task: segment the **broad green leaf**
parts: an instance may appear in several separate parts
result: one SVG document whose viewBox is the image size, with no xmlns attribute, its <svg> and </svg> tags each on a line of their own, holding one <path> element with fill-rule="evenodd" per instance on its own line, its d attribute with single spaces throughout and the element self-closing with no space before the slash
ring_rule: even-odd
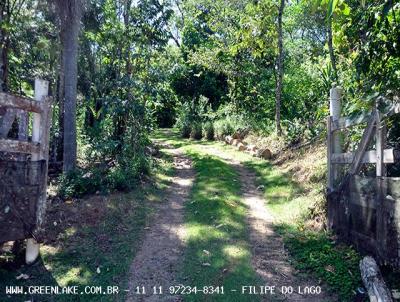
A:
<svg viewBox="0 0 400 302">
<path fill-rule="evenodd" d="M 329 0 L 328 7 L 328 17 L 331 18 L 338 3 L 338 0 Z"/>
</svg>

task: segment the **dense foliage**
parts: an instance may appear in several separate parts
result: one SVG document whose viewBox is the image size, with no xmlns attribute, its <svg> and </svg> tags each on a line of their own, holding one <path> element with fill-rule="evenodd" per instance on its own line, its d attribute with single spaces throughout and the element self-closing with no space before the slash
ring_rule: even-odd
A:
<svg viewBox="0 0 400 302">
<path fill-rule="evenodd" d="M 353 113 L 368 109 L 377 95 L 397 96 L 399 92 L 400 68 L 400 4 L 391 0 L 364 1 L 360 0 L 304 0 L 288 1 L 283 8 L 278 0 L 243 1 L 195 0 L 88 0 L 82 1 L 79 39 L 77 112 L 78 170 L 73 175 L 99 174 L 104 180 L 94 187 L 129 188 L 141 173 L 150 166 L 146 155 L 147 135 L 155 126 L 166 127 L 177 126 L 184 137 L 215 139 L 242 129 L 247 129 L 264 134 L 271 134 L 275 128 L 279 48 L 278 16 L 280 6 L 283 11 L 283 75 L 281 109 L 281 121 L 284 137 L 289 144 L 325 133 L 324 120 L 328 112 L 328 93 L 331 86 L 337 84 L 344 88 L 346 97 L 345 113 Z M 33 91 L 33 78 L 40 77 L 48 79 L 56 100 L 52 127 L 51 160 L 56 163 L 63 160 L 65 114 L 63 88 L 65 67 L 62 63 L 62 19 L 54 3 L 41 0 L 9 0 L 1 3 L 1 84 L 3 89 L 30 96 Z"/>
<path fill-rule="evenodd" d="M 349 114 L 368 109 L 377 95 L 398 95 L 399 65 L 398 41 L 399 33 L 398 22 L 400 6 L 393 1 L 323 1 L 291 1 L 285 8 L 283 17 L 284 63 L 283 95 L 281 112 L 285 138 L 289 144 L 325 133 L 325 118 L 328 112 L 328 101 L 329 89 L 334 85 L 342 85 L 346 94 L 345 113 Z M 173 88 L 181 103 L 191 110 L 180 111 L 177 126 L 184 130 L 190 126 L 184 121 L 201 119 L 215 122 L 217 136 L 231 134 L 236 130 L 245 127 L 267 135 L 274 130 L 275 100 L 275 89 L 277 78 L 277 18 L 279 1 L 213 1 L 179 1 L 181 18 L 176 24 L 180 28 L 181 40 L 180 46 L 181 64 L 173 76 Z M 204 110 L 204 97 L 214 114 Z"/>
</svg>

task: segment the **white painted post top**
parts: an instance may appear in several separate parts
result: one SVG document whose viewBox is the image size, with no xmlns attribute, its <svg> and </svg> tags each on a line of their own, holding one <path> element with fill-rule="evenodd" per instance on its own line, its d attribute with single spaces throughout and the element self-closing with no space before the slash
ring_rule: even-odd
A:
<svg viewBox="0 0 400 302">
<path fill-rule="evenodd" d="M 340 118 L 341 114 L 341 101 L 343 92 L 342 88 L 338 86 L 339 87 L 335 87 L 331 88 L 330 93 L 330 114 L 333 118 L 335 120 Z"/>
<path fill-rule="evenodd" d="M 48 96 L 49 82 L 45 80 L 36 78 L 35 80 L 34 91 L 34 99 L 37 101 L 42 101 L 44 97 Z"/>
<path fill-rule="evenodd" d="M 48 96 L 49 82 L 45 80 L 35 78 L 34 97 L 34 99 L 39 102 L 43 101 L 46 96 Z M 40 114 L 35 113 L 33 114 L 32 131 L 32 141 L 35 142 L 40 142 L 41 133 L 40 132 L 40 124 L 41 118 Z M 39 160 L 39 155 L 35 153 L 32 157 L 32 160 Z"/>
</svg>

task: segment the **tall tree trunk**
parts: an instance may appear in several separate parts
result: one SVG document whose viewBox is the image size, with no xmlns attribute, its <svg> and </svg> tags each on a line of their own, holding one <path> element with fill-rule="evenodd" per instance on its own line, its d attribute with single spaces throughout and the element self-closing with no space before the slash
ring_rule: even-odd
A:
<svg viewBox="0 0 400 302">
<path fill-rule="evenodd" d="M 63 171 L 66 172 L 73 170 L 76 166 L 77 152 L 77 140 L 76 117 L 77 80 L 78 39 L 81 13 L 81 5 L 80 0 L 58 0 L 57 5 L 59 12 L 61 23 L 62 40 L 64 72 L 64 130 L 63 167 Z"/>
<path fill-rule="evenodd" d="M 58 112 L 58 123 L 59 131 L 57 139 L 56 150 L 56 160 L 61 162 L 63 161 L 64 139 L 64 77 L 65 79 L 64 72 L 64 59 L 63 52 L 64 51 L 60 50 L 60 58 L 59 67 L 58 82 L 57 93 L 58 107 L 59 105 Z M 62 35 L 61 32 L 60 39 Z"/>
<path fill-rule="evenodd" d="M 278 29 L 277 27 L 278 35 L 278 55 L 276 65 L 276 111 L 275 115 L 276 131 L 277 135 L 280 136 L 282 135 L 281 120 L 281 108 L 283 77 L 284 50 L 283 47 L 283 26 L 282 22 L 284 9 L 285 5 L 285 0 L 280 0 L 280 4 L 278 14 Z"/>
<path fill-rule="evenodd" d="M 64 67 L 64 91 L 65 95 L 64 104 L 64 144 L 63 157 L 64 163 L 63 170 L 66 172 L 74 169 L 76 164 L 77 154 L 77 140 L 76 117 L 77 80 L 77 69 L 78 47 L 79 20 L 71 20 L 71 26 L 63 32 L 65 34 L 63 43 Z"/>
<path fill-rule="evenodd" d="M 125 29 L 126 37 L 129 37 L 130 25 L 130 11 L 132 4 L 132 0 L 124 0 L 124 25 Z M 127 75 L 130 79 L 132 73 L 132 69 L 130 57 L 130 47 L 129 43 L 127 43 L 125 52 L 126 70 Z"/>
<path fill-rule="evenodd" d="M 0 92 L 7 92 L 8 88 L 7 81 L 7 67 L 8 53 L 8 49 L 6 41 L 8 38 L 5 31 L 2 29 L 0 29 Z M 16 114 L 16 110 L 10 108 L 5 110 L 4 116 L 2 117 L 0 125 L 0 138 L 6 138 L 13 123 L 15 119 Z M 6 15 L 6 8 L 4 3 L 2 3 L 0 9 L 0 23 L 4 22 Z"/>
<path fill-rule="evenodd" d="M 8 92 L 8 61 L 9 41 L 9 37 L 6 31 L 1 26 L 0 31 L 0 92 Z M 16 117 L 17 111 L 18 110 L 9 108 L 5 112 L 0 124 L 0 138 L 5 138 L 7 137 Z M 5 24 L 9 23 L 10 17 L 10 3 L 7 1 L 0 1 L 0 24 Z"/>
<path fill-rule="evenodd" d="M 2 26 L 0 29 L 0 91 L 3 92 L 7 91 L 7 78 L 8 72 L 7 68 L 8 54 L 8 45 L 7 40 L 8 42 L 8 37 L 6 32 Z M 8 2 L 4 1 L 0 1 L 0 24 L 7 23 L 9 19 L 8 13 L 9 9 L 8 8 Z"/>
<path fill-rule="evenodd" d="M 337 81 L 337 75 L 338 77 L 337 71 L 336 60 L 334 52 L 333 41 L 332 22 L 332 16 L 328 18 L 328 29 L 327 33 L 328 37 L 328 46 L 329 50 L 330 60 L 332 66 L 333 74 L 333 81 Z"/>
</svg>

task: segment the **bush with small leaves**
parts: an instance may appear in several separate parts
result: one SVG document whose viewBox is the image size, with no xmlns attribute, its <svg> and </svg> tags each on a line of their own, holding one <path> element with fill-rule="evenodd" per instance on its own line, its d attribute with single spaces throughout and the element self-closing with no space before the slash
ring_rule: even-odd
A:
<svg viewBox="0 0 400 302">
<path fill-rule="evenodd" d="M 189 138 L 191 134 L 192 128 L 190 124 L 189 123 L 185 123 L 181 125 L 180 130 L 181 137 L 185 138 Z"/>
<path fill-rule="evenodd" d="M 191 126 L 190 138 L 198 140 L 201 140 L 202 138 L 202 124 L 200 122 L 196 122 Z"/>
<path fill-rule="evenodd" d="M 81 197 L 87 194 L 92 194 L 99 190 L 101 190 L 102 186 L 102 177 L 97 170 L 87 171 L 78 168 L 74 170 L 60 176 L 58 181 L 59 183 L 58 194 L 61 198 L 65 199 L 77 197 Z"/>
<path fill-rule="evenodd" d="M 226 136 L 233 135 L 235 131 L 235 130 L 230 121 L 226 119 L 223 119 L 219 120 L 214 123 L 214 127 L 215 135 L 218 139 L 222 139 L 223 140 Z"/>
<path fill-rule="evenodd" d="M 214 140 L 215 133 L 214 128 L 213 122 L 209 121 L 205 123 L 203 129 L 203 136 L 208 140 Z"/>
</svg>

